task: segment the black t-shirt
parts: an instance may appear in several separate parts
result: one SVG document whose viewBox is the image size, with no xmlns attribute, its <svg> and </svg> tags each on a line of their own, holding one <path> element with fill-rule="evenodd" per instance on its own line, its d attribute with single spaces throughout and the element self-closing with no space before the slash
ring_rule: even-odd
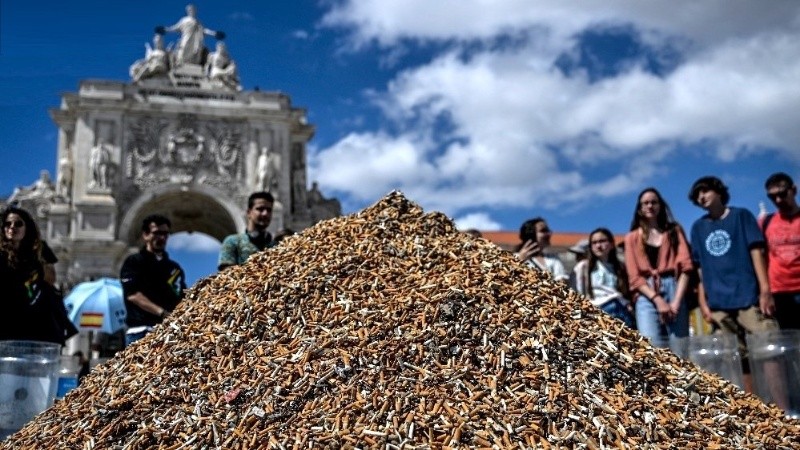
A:
<svg viewBox="0 0 800 450">
<path fill-rule="evenodd" d="M 645 244 L 645 251 L 649 262 L 652 268 L 658 268 L 658 259 L 660 250 L 660 246 L 654 246 L 649 244 Z"/>
<path fill-rule="evenodd" d="M 184 271 L 175 261 L 170 260 L 166 251 L 160 260 L 152 253 L 143 248 L 139 252 L 126 258 L 122 266 L 120 275 L 127 312 L 127 323 L 128 327 L 144 326 L 153 326 L 161 322 L 161 318 L 142 309 L 133 303 L 127 300 L 128 296 L 140 292 L 154 303 L 169 311 L 173 311 L 182 298 L 186 287 Z"/>
</svg>

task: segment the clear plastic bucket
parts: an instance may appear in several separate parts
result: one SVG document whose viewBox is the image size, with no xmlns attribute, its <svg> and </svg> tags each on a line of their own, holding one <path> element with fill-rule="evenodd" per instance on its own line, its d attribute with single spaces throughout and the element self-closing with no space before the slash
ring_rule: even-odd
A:
<svg viewBox="0 0 800 450">
<path fill-rule="evenodd" d="M 744 387 L 741 357 L 738 346 L 737 336 L 733 334 L 714 334 L 712 335 L 705 335 L 691 336 L 688 343 L 689 359 L 704 370 L 716 374 L 743 389 Z"/>
<path fill-rule="evenodd" d="M 52 343 L 31 341 L 0 341 L 0 439 L 4 439 L 21 428 L 36 415 L 52 405 L 56 391 L 61 345 Z"/>
<path fill-rule="evenodd" d="M 56 396 L 57 399 L 62 399 L 66 394 L 68 392 L 78 386 L 80 367 L 81 362 L 79 356 L 72 356 L 62 355 L 60 358 L 60 362 L 58 374 L 58 382 Z"/>
<path fill-rule="evenodd" d="M 800 417 L 800 330 L 777 330 L 773 331 L 750 334 L 746 336 L 748 348 L 750 365 L 753 378 L 754 392 L 766 403 L 772 403 L 783 409 L 789 417 Z"/>
</svg>

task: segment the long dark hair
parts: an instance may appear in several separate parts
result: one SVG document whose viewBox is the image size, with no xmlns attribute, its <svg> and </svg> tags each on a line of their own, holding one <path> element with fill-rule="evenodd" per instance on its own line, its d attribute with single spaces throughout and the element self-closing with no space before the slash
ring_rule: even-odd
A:
<svg viewBox="0 0 800 450">
<path fill-rule="evenodd" d="M 545 222 L 545 219 L 539 216 L 528 220 L 526 220 L 521 226 L 519 232 L 519 237 L 522 242 L 515 247 L 515 251 L 519 251 L 524 245 L 527 240 L 532 240 L 537 243 L 537 237 L 536 225 L 541 222 Z"/>
<path fill-rule="evenodd" d="M 601 227 L 592 231 L 589 235 L 590 248 L 589 248 L 585 283 L 586 289 L 586 295 L 591 296 L 592 288 L 590 275 L 596 268 L 600 260 L 594 253 L 591 246 L 592 236 L 598 233 L 603 234 L 608 240 L 612 247 L 608 257 L 608 262 L 617 278 L 616 285 L 616 289 L 622 294 L 624 298 L 629 298 L 629 289 L 627 273 L 625 268 L 618 258 L 616 249 L 616 245 L 613 233 L 606 228 Z"/>
<path fill-rule="evenodd" d="M 650 229 L 647 221 L 641 214 L 641 201 L 643 196 L 647 193 L 652 193 L 657 197 L 660 206 L 656 221 L 658 229 L 667 234 L 673 251 L 677 251 L 679 226 L 675 220 L 667 203 L 657 189 L 653 187 L 648 187 L 639 193 L 636 205 L 630 227 L 631 232 L 641 227 L 642 231 L 640 245 L 643 249 Z"/>
<path fill-rule="evenodd" d="M 22 262 L 26 262 L 32 260 L 41 260 L 41 256 L 42 242 L 38 228 L 32 216 L 24 209 L 14 206 L 8 206 L 0 214 L 0 223 L 4 226 L 10 214 L 15 214 L 19 216 L 25 224 L 25 234 L 18 248 L 14 248 L 12 241 L 5 238 L 5 229 L 3 229 L 2 237 L 0 237 L 0 249 L 6 256 L 9 266 L 16 268 Z"/>
</svg>

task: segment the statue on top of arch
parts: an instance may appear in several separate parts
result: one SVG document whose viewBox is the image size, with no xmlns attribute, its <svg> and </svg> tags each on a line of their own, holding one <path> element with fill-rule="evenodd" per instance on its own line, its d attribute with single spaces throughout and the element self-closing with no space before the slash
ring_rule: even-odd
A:
<svg viewBox="0 0 800 450">
<path fill-rule="evenodd" d="M 159 78 L 168 79 L 170 74 L 183 72 L 203 78 L 209 82 L 211 86 L 237 91 L 241 89 L 235 62 L 230 58 L 227 49 L 222 41 L 225 37 L 225 32 L 207 29 L 196 17 L 197 11 L 195 5 L 189 4 L 186 8 L 186 15 L 172 26 L 156 26 L 152 47 L 146 43 L 145 57 L 130 66 L 130 75 L 133 81 L 138 83 L 143 80 Z M 174 49 L 172 43 L 165 48 L 163 36 L 167 33 L 179 33 L 180 37 Z M 205 45 L 204 40 L 205 35 L 214 37 L 217 41 L 215 51 L 211 52 Z"/>
</svg>

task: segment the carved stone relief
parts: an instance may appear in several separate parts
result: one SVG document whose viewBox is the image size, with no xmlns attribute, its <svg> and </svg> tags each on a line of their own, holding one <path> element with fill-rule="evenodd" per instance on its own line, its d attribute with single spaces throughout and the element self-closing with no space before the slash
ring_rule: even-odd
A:
<svg viewBox="0 0 800 450">
<path fill-rule="evenodd" d="M 234 192 L 244 179 L 244 160 L 242 148 L 243 124 L 228 122 L 202 122 L 188 116 L 183 116 L 176 122 L 148 117 L 144 117 L 129 123 L 127 148 L 129 153 L 126 172 L 136 186 L 142 190 L 164 183 L 189 183 L 193 182 L 211 185 L 221 189 L 225 192 Z"/>
</svg>

